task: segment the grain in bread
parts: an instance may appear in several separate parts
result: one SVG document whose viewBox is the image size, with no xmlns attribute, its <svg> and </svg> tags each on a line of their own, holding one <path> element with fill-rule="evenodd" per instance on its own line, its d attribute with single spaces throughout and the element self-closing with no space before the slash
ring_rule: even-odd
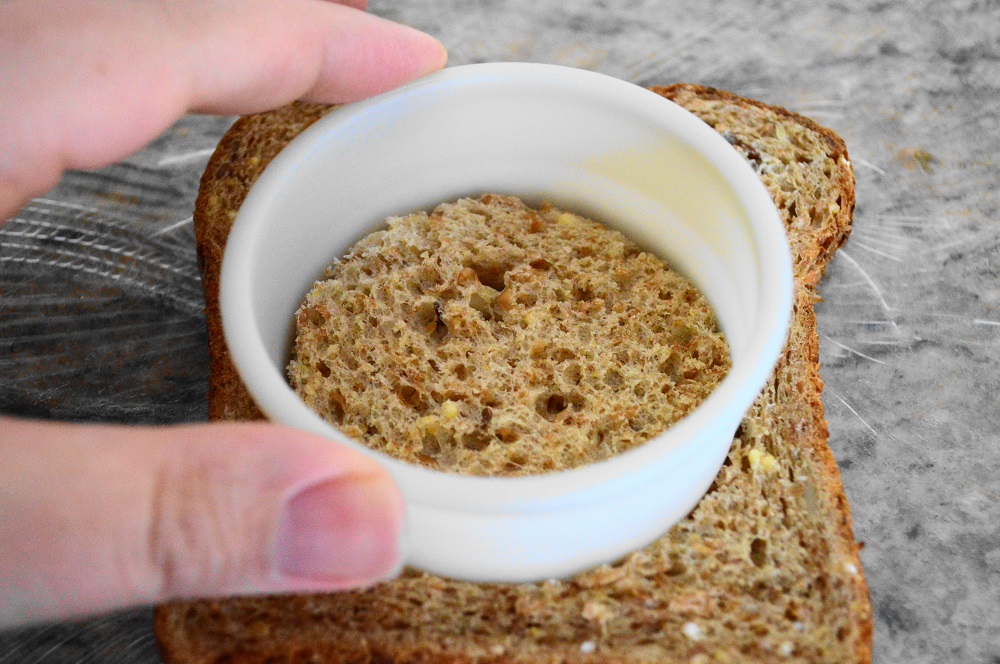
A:
<svg viewBox="0 0 1000 664">
<path fill-rule="evenodd" d="M 828 435 L 821 401 L 814 289 L 834 251 L 847 239 L 854 202 L 854 179 L 846 149 L 837 135 L 796 114 L 710 88 L 680 85 L 654 89 L 717 127 L 752 164 L 771 163 L 772 168 L 758 170 L 786 223 L 795 261 L 795 307 L 789 340 L 770 381 L 745 419 L 716 481 L 692 513 L 656 542 L 619 562 L 555 583 L 488 585 L 455 582 L 415 572 L 373 589 L 333 595 L 251 598 L 173 603 L 156 609 L 156 638 L 168 664 L 287 662 L 471 663 L 558 662 L 628 663 L 653 662 L 869 662 L 871 658 L 871 606 L 837 466 L 826 444 Z M 205 174 L 195 217 L 204 270 L 210 325 L 217 305 L 218 263 L 233 214 L 261 169 L 288 138 L 321 114 L 321 107 L 298 105 L 241 120 L 221 143 Z M 211 412 L 215 418 L 254 419 L 259 414 L 233 369 L 220 336 L 212 336 Z"/>
<path fill-rule="evenodd" d="M 690 281 L 616 231 L 584 217 L 546 205 L 534 210 L 514 196 L 486 194 L 388 220 L 388 228 L 367 236 L 331 266 L 311 290 L 296 316 L 296 340 L 288 370 L 291 384 L 308 405 L 347 434 L 373 448 L 403 460 L 443 470 L 476 475 L 522 475 L 562 470 L 600 461 L 644 443 L 693 410 L 723 378 L 730 365 L 728 348 L 709 304 Z"/>
</svg>

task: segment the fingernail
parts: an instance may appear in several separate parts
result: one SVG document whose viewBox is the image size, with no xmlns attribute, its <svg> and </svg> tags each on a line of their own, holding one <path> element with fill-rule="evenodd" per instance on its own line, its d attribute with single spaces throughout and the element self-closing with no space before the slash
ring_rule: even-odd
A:
<svg viewBox="0 0 1000 664">
<path fill-rule="evenodd" d="M 384 578 L 395 572 L 401 565 L 400 535 L 403 524 L 402 514 L 395 489 L 387 479 L 362 476 L 346 476 L 310 486 L 292 497 L 287 503 L 279 529 L 276 562 L 277 570 L 284 575 L 319 581 L 367 583 Z"/>
</svg>

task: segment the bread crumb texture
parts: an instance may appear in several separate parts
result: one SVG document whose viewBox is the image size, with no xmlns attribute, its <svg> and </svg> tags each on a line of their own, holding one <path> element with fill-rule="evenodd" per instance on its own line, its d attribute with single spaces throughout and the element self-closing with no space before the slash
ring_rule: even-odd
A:
<svg viewBox="0 0 1000 664">
<path fill-rule="evenodd" d="M 350 436 L 392 456 L 436 469 L 479 475 L 522 475 L 561 470 L 603 460 L 646 442 L 691 411 L 709 395 L 730 368 L 729 350 L 709 304 L 691 282 L 614 230 L 596 222 L 548 205 L 533 210 L 516 197 L 487 194 L 388 220 L 388 228 L 364 238 L 330 268 L 309 294 L 296 316 L 297 335 L 288 376 L 293 387 L 310 407 Z"/>
<path fill-rule="evenodd" d="M 702 86 L 679 85 L 654 90 L 690 110 L 721 132 L 758 170 L 785 222 L 795 258 L 795 310 L 788 343 L 776 369 L 737 432 L 727 458 L 713 485 L 691 514 L 650 545 L 619 560 L 567 579 L 512 585 L 466 583 L 407 569 L 399 579 L 370 589 L 322 595 L 259 597 L 177 603 L 157 608 L 157 639 L 167 662 L 180 664 L 347 662 L 421 664 L 572 662 L 686 664 L 799 662 L 839 664 L 871 661 L 872 610 L 850 523 L 850 513 L 829 448 L 820 393 L 814 286 L 834 251 L 847 239 L 854 203 L 854 178 L 845 146 L 834 134 L 795 114 Z M 267 115 L 275 130 L 246 124 L 245 140 L 276 133 L 304 113 L 292 108 Z M 232 370 L 234 389 L 218 393 L 221 402 L 249 401 Z M 220 168 L 246 160 L 219 160 Z M 237 207 L 242 194 L 225 209 Z M 220 174 L 211 182 L 229 182 Z"/>
</svg>

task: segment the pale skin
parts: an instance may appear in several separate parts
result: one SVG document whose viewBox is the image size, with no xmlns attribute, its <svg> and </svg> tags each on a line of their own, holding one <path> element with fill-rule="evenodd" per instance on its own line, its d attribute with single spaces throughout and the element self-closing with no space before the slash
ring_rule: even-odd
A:
<svg viewBox="0 0 1000 664">
<path fill-rule="evenodd" d="M 368 585 L 395 574 L 402 560 L 403 504 L 394 483 L 378 464 L 357 453 L 298 430 L 266 424 L 196 425 L 152 428 L 44 423 L 0 417 L 0 628 L 53 619 L 77 617 L 180 598 L 301 591 L 328 591 Z M 228 114 L 258 112 L 296 99 L 347 103 L 382 92 L 443 66 L 447 55 L 439 42 L 418 31 L 365 14 L 365 0 L 0 0 L 0 221 L 16 213 L 30 198 L 47 192 L 65 170 L 103 167 L 138 151 L 188 111 Z"/>
</svg>

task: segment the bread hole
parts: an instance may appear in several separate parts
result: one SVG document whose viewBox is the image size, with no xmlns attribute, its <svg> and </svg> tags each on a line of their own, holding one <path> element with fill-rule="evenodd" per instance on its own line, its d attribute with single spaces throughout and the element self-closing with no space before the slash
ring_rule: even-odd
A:
<svg viewBox="0 0 1000 664">
<path fill-rule="evenodd" d="M 475 283 L 478 283 L 478 276 L 475 271 L 470 268 L 466 267 L 457 273 L 456 280 L 457 284 L 462 287 L 469 286 Z"/>
<path fill-rule="evenodd" d="M 584 258 L 593 256 L 595 252 L 592 246 L 582 246 L 575 249 L 574 253 L 577 258 Z"/>
<path fill-rule="evenodd" d="M 496 437 L 502 442 L 508 444 L 516 442 L 519 438 L 519 434 L 517 430 L 510 426 L 503 426 L 497 428 L 495 432 Z"/>
<path fill-rule="evenodd" d="M 313 326 L 317 327 L 321 327 L 325 325 L 327 321 L 325 314 L 317 308 L 309 308 L 306 310 L 308 323 Z"/>
<path fill-rule="evenodd" d="M 438 270 L 432 266 L 423 266 L 420 273 L 420 287 L 425 292 L 429 291 L 440 285 L 442 282 L 442 278 Z"/>
<path fill-rule="evenodd" d="M 695 367 L 690 367 L 682 373 L 684 379 L 689 380 L 693 380 L 697 378 L 700 374 L 699 370 Z"/>
<path fill-rule="evenodd" d="M 604 377 L 604 382 L 610 387 L 614 389 L 620 388 L 623 384 L 624 380 L 620 372 L 613 368 L 606 371 Z"/>
<path fill-rule="evenodd" d="M 594 299 L 595 296 L 592 290 L 588 287 L 575 286 L 573 290 L 573 296 L 577 301 L 584 302 L 588 302 Z"/>
<path fill-rule="evenodd" d="M 473 309 L 479 312 L 482 317 L 486 320 L 493 320 L 493 314 L 492 307 L 493 299 L 480 292 L 473 292 L 469 299 L 469 306 Z"/>
<path fill-rule="evenodd" d="M 460 380 L 465 380 L 468 376 L 468 371 L 467 367 L 463 364 L 457 364 L 452 368 L 452 373 Z"/>
<path fill-rule="evenodd" d="M 440 373 L 440 370 L 438 364 L 432 359 L 428 359 L 428 365 L 430 366 L 431 370 L 435 372 L 436 373 Z"/>
<path fill-rule="evenodd" d="M 507 468 L 512 470 L 521 468 L 528 462 L 528 458 L 522 453 L 518 452 L 510 455 L 509 460 L 507 464 Z"/>
<path fill-rule="evenodd" d="M 484 407 L 481 412 L 481 420 L 484 425 L 488 425 L 492 420 L 493 412 L 490 407 Z"/>
<path fill-rule="evenodd" d="M 462 445 L 467 449 L 474 451 L 480 451 L 486 448 L 492 442 L 491 438 L 487 432 L 481 429 L 477 429 L 473 431 L 461 435 L 461 439 Z"/>
<path fill-rule="evenodd" d="M 633 394 L 638 398 L 643 398 L 646 393 L 646 389 L 644 385 L 640 383 L 634 386 L 632 390 Z"/>
<path fill-rule="evenodd" d="M 629 363 L 629 355 L 627 351 L 619 351 L 615 353 L 615 358 L 617 362 L 621 365 L 625 365 Z"/>
<path fill-rule="evenodd" d="M 440 443 L 435 436 L 429 433 L 425 433 L 422 438 L 422 446 L 418 454 L 418 458 L 430 460 L 435 462 L 438 455 L 441 451 L 441 447 Z"/>
<path fill-rule="evenodd" d="M 329 366 L 323 361 L 321 360 L 316 363 L 316 369 L 320 374 L 324 378 L 329 378 L 331 374 L 331 370 Z"/>
<path fill-rule="evenodd" d="M 767 545 L 767 541 L 760 538 L 756 538 L 752 540 L 750 548 L 750 559 L 757 568 L 763 567 L 766 561 Z"/>
<path fill-rule="evenodd" d="M 670 566 L 664 572 L 669 576 L 679 576 L 684 574 L 687 572 L 687 568 L 684 562 L 678 554 L 671 553 L 669 556 Z"/>
<path fill-rule="evenodd" d="M 558 347 L 553 350 L 552 355 L 553 359 L 559 362 L 572 360 L 576 358 L 575 352 L 568 348 L 562 347 Z"/>
<path fill-rule="evenodd" d="M 692 339 L 695 335 L 695 332 L 689 327 L 681 323 L 675 323 L 670 332 L 671 340 L 676 344 L 686 346 Z"/>
<path fill-rule="evenodd" d="M 345 407 L 346 401 L 342 394 L 338 391 L 330 393 L 327 400 L 329 412 L 336 424 L 342 424 L 345 414 Z"/>
<path fill-rule="evenodd" d="M 448 301 L 457 299 L 461 294 L 459 290 L 449 284 L 438 289 L 436 292 L 437 297 L 442 301 Z"/>
<path fill-rule="evenodd" d="M 566 380 L 571 383 L 577 385 L 581 382 L 582 376 L 582 371 L 578 363 L 573 362 L 567 366 L 563 373 Z"/>
<path fill-rule="evenodd" d="M 749 474 L 751 473 L 751 465 L 748 457 L 744 456 L 741 459 L 741 469 L 744 473 Z"/>
<path fill-rule="evenodd" d="M 495 393 L 488 389 L 484 389 L 479 396 L 479 401 L 485 405 L 483 406 L 495 407 L 500 406 L 502 402 Z"/>
<path fill-rule="evenodd" d="M 550 421 L 552 421 L 562 412 L 566 409 L 567 403 L 564 397 L 559 394 L 542 394 L 536 400 L 535 405 L 535 409 L 538 414 Z"/>
<path fill-rule="evenodd" d="M 413 322 L 417 330 L 427 334 L 432 334 L 436 331 L 438 316 L 436 302 L 430 301 L 423 301 L 415 307 Z"/>
<path fill-rule="evenodd" d="M 443 318 L 443 312 L 440 303 L 434 302 L 433 306 L 435 314 L 435 326 L 432 332 L 432 336 L 438 341 L 444 340 L 448 333 L 448 328 Z"/>
<path fill-rule="evenodd" d="M 530 267 L 536 270 L 543 271 L 549 270 L 551 268 L 551 264 L 543 258 L 539 258 L 530 262 Z"/>
<path fill-rule="evenodd" d="M 671 352 L 670 356 L 660 364 L 658 368 L 660 372 L 668 376 L 674 381 L 678 380 L 683 362 L 682 354 Z"/>
<path fill-rule="evenodd" d="M 520 292 L 516 297 L 516 302 L 523 306 L 529 307 L 534 305 L 537 301 L 537 297 L 534 293 L 530 292 Z"/>
<path fill-rule="evenodd" d="M 473 263 L 465 266 L 472 269 L 476 274 L 479 282 L 499 292 L 505 289 L 505 276 L 508 270 L 505 266 L 493 263 Z"/>
<path fill-rule="evenodd" d="M 411 385 L 405 384 L 400 384 L 393 390 L 399 400 L 405 405 L 414 409 L 420 409 L 423 404 L 423 398 L 417 389 Z"/>
<path fill-rule="evenodd" d="M 420 453 L 433 457 L 437 455 L 441 450 L 440 442 L 434 434 L 428 431 L 425 431 L 422 436 L 421 441 L 422 445 Z"/>
</svg>

